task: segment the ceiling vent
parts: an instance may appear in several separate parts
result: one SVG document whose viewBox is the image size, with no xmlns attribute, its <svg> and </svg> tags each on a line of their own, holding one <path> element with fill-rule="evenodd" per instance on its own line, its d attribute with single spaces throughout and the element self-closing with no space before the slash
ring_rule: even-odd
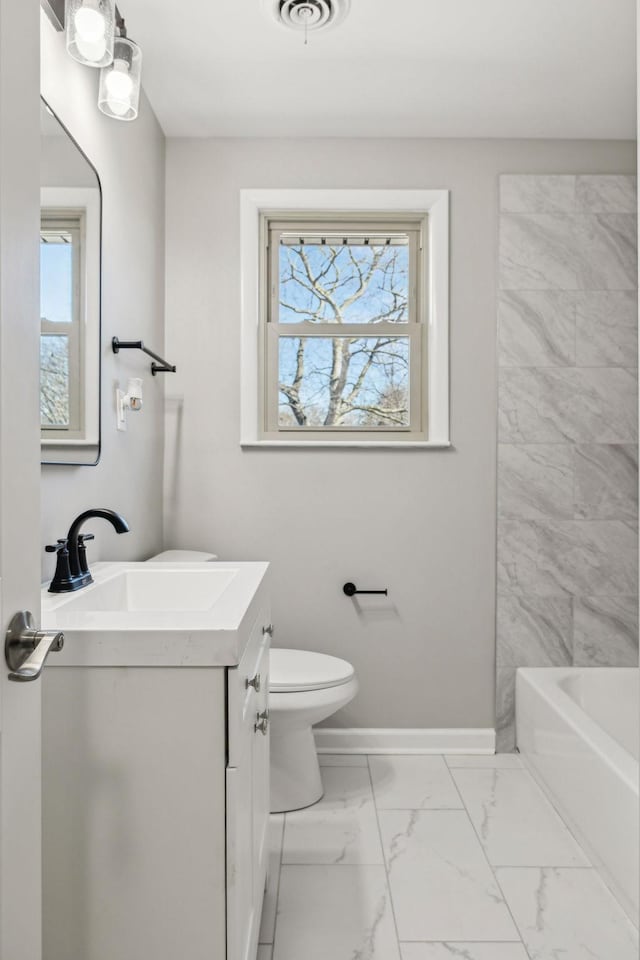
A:
<svg viewBox="0 0 640 960">
<path fill-rule="evenodd" d="M 337 25 L 347 15 L 350 0 L 277 0 L 272 5 L 273 11 L 278 22 L 289 28 L 307 33 L 312 31 L 316 31 Z"/>
</svg>

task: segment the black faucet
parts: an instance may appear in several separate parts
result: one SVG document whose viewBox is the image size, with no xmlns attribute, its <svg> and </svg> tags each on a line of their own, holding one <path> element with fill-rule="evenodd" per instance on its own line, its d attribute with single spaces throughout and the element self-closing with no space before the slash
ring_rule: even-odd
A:
<svg viewBox="0 0 640 960">
<path fill-rule="evenodd" d="M 96 508 L 83 511 L 72 523 L 66 538 L 58 540 L 56 545 L 45 546 L 45 551 L 57 553 L 56 571 L 49 587 L 49 592 L 69 592 L 77 590 L 93 582 L 86 558 L 86 541 L 94 539 L 94 534 L 81 534 L 80 529 L 86 520 L 92 518 L 101 518 L 110 522 L 118 534 L 129 532 L 127 521 L 114 511 L 106 508 Z"/>
</svg>

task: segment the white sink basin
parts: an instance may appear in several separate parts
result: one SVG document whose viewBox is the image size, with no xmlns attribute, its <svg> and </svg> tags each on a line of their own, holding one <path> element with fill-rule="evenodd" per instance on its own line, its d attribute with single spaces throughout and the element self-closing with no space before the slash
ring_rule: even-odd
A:
<svg viewBox="0 0 640 960">
<path fill-rule="evenodd" d="M 237 574 L 237 569 L 217 569 L 208 564 L 207 569 L 148 569 L 144 564 L 145 569 L 124 569 L 103 582 L 98 582 L 91 588 L 86 588 L 75 593 L 69 599 L 68 604 L 75 611 L 131 611 L 199 612 L 211 610 Z"/>
<path fill-rule="evenodd" d="M 264 595 L 262 589 L 269 564 L 258 562 L 228 563 L 196 562 L 192 563 L 135 562 L 131 563 L 97 563 L 92 566 L 93 583 L 72 593 L 52 594 L 43 587 L 41 605 L 42 629 L 64 631 L 65 647 L 47 662 L 52 666 L 75 665 L 149 665 L 212 666 L 237 664 L 242 651 L 238 638 L 255 622 Z"/>
</svg>

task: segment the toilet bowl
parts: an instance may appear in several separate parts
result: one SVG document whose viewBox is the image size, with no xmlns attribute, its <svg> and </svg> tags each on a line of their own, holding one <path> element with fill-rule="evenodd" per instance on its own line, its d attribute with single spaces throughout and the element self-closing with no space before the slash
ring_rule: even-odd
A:
<svg viewBox="0 0 640 960">
<path fill-rule="evenodd" d="M 308 651 L 272 648 L 270 654 L 269 709 L 271 736 L 270 742 L 271 812 L 285 812 L 310 806 L 321 798 L 323 791 L 312 726 L 327 718 L 349 702 L 358 693 L 358 683 L 353 666 L 340 658 Z M 213 561 L 218 558 L 214 554 L 185 550 L 168 550 L 149 558 L 149 562 L 190 562 Z"/>
<path fill-rule="evenodd" d="M 323 791 L 312 726 L 329 717 L 353 698 L 359 689 L 353 666 L 345 660 L 314 652 L 275 648 L 270 651 L 269 709 L 271 729 L 271 813 L 284 812 L 310 806 L 321 798 Z"/>
</svg>

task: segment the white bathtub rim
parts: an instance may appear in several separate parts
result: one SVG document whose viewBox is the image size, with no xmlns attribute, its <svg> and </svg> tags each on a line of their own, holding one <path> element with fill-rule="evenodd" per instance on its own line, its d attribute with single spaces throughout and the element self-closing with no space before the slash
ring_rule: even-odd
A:
<svg viewBox="0 0 640 960">
<path fill-rule="evenodd" d="M 563 718 L 580 739 L 588 739 L 608 767 L 623 780 L 625 784 L 636 796 L 640 795 L 638 776 L 638 762 L 625 748 L 590 717 L 556 681 L 580 675 L 585 669 L 618 670 L 635 670 L 639 668 L 581 668 L 577 667 L 555 668 L 517 668 L 516 675 L 516 685 L 526 682 L 530 684 L 547 704 L 556 709 L 561 709 Z"/>
</svg>

